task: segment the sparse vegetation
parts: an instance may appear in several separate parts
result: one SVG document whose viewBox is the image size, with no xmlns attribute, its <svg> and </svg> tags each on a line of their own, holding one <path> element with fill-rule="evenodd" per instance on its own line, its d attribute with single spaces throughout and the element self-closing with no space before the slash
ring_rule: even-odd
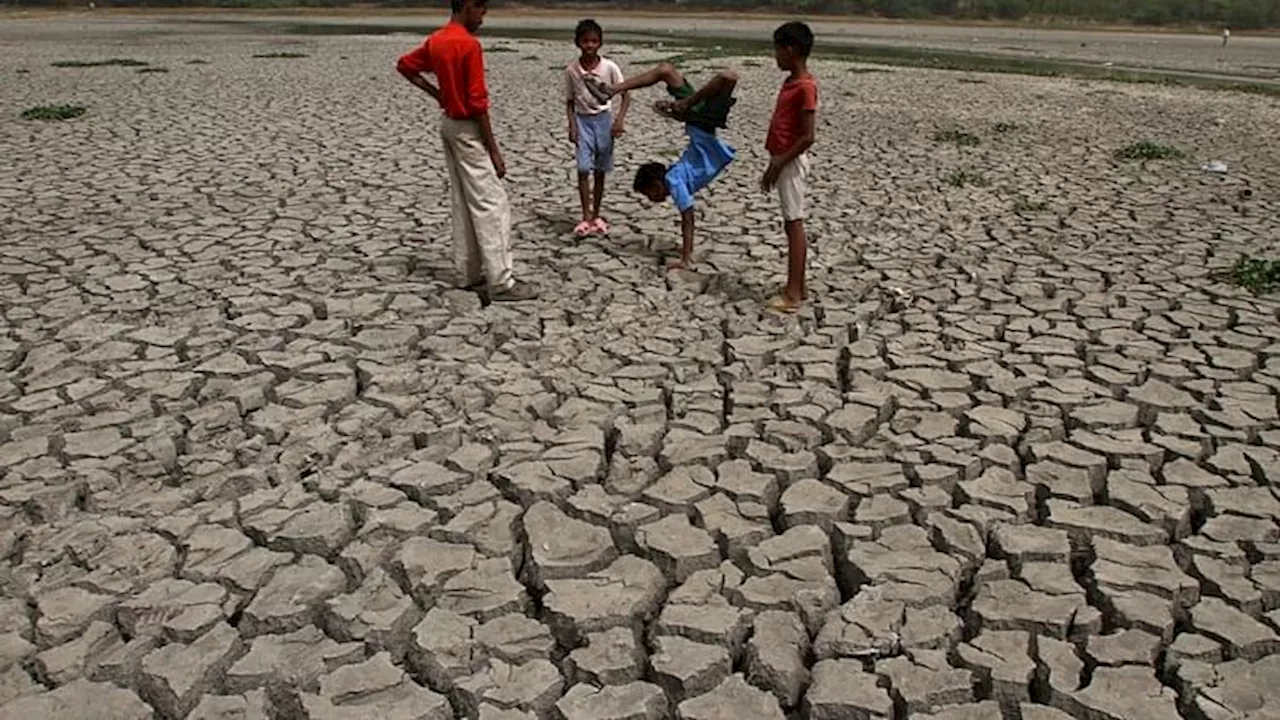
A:
<svg viewBox="0 0 1280 720">
<path fill-rule="evenodd" d="M 70 60 L 66 61 L 56 61 L 50 64 L 54 67 L 65 68 L 80 68 L 113 66 L 130 67 L 139 67 L 148 65 L 150 63 L 130 58 L 114 58 L 105 60 L 89 61 Z"/>
<path fill-rule="evenodd" d="M 944 176 L 944 182 L 953 187 L 962 188 L 967 186 L 984 187 L 989 184 L 986 178 L 977 171 L 965 169 L 959 169 L 951 172 Z"/>
<path fill-rule="evenodd" d="M 1280 259 L 1270 259 L 1256 258 L 1243 254 L 1232 268 L 1218 273 L 1217 278 L 1245 288 L 1255 294 L 1266 294 L 1271 292 L 1280 291 Z"/>
<path fill-rule="evenodd" d="M 934 142 L 949 142 L 964 147 L 970 147 L 979 145 L 981 141 L 979 137 L 959 129 L 955 128 L 936 132 L 933 137 Z"/>
<path fill-rule="evenodd" d="M 1152 160 L 1175 159 L 1183 157 L 1184 153 L 1176 147 L 1164 145 L 1147 140 L 1143 140 L 1120 149 L 1116 151 L 1116 158 L 1126 160 Z"/>
<path fill-rule="evenodd" d="M 1015 203 L 1013 209 L 1015 213 L 1035 213 L 1042 212 L 1048 209 L 1048 202 L 1043 200 L 1031 200 L 1024 198 L 1019 198 Z"/>
<path fill-rule="evenodd" d="M 68 120 L 82 115 L 87 111 L 83 106 L 64 105 L 38 106 L 25 110 L 22 114 L 22 119 L 33 120 Z"/>
<path fill-rule="evenodd" d="M 1005 134 L 1013 131 L 1018 128 L 1017 124 L 1010 122 L 1005 122 L 997 122 L 993 127 L 994 132 L 998 134 Z"/>
<path fill-rule="evenodd" d="M 268 53 L 254 54 L 252 57 L 256 59 L 296 59 L 309 57 L 306 53 L 292 52 L 274 52 Z"/>
<path fill-rule="evenodd" d="M 137 70 L 136 72 L 141 73 L 167 73 L 169 72 L 168 68 L 160 67 L 145 67 Z"/>
</svg>

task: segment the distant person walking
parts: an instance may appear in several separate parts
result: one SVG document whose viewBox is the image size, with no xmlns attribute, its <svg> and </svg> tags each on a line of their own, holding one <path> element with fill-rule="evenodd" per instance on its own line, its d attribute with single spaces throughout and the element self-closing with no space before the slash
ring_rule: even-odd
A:
<svg viewBox="0 0 1280 720">
<path fill-rule="evenodd" d="M 487 11 L 487 0 L 451 0 L 451 21 L 427 37 L 421 45 L 398 59 L 397 71 L 437 101 L 444 113 L 439 125 L 450 184 L 454 253 L 463 288 L 478 290 L 491 301 L 519 301 L 537 298 L 536 290 L 513 279 L 510 243 L 510 204 L 501 180 L 506 172 L 505 163 L 492 130 L 482 48 L 475 35 Z M 432 84 L 422 73 L 434 74 L 439 85 Z"/>
<path fill-rule="evenodd" d="M 1225 48 L 1229 42 L 1230 36 L 1230 32 L 1229 28 L 1224 27 L 1222 31 L 1222 47 Z"/>
</svg>

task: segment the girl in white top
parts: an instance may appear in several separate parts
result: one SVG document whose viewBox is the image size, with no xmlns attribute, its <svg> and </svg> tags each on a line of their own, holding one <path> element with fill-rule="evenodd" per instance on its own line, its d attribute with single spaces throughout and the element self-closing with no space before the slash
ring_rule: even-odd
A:
<svg viewBox="0 0 1280 720">
<path fill-rule="evenodd" d="M 624 78 L 619 66 L 612 61 L 599 55 L 599 49 L 602 44 L 602 28 L 593 19 L 580 21 L 575 30 L 575 43 L 581 52 L 581 56 L 566 68 L 565 83 L 566 110 L 570 140 L 575 145 L 579 192 L 583 218 L 574 231 L 577 236 L 584 237 L 593 233 L 608 233 L 608 224 L 600 215 L 606 175 L 612 170 L 614 139 L 623 133 L 629 98 L 623 94 L 616 116 L 613 111 L 613 99 L 600 101 L 587 88 L 583 77 L 591 76 L 605 83 L 621 83 Z M 590 182 L 594 174 L 594 188 Z"/>
</svg>

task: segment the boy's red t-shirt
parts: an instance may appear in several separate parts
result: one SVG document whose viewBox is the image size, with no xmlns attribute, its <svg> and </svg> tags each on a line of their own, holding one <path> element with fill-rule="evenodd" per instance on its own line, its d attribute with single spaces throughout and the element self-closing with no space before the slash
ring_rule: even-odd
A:
<svg viewBox="0 0 1280 720">
<path fill-rule="evenodd" d="M 810 75 L 785 81 L 780 89 L 766 140 L 766 148 L 771 155 L 780 155 L 790 149 L 796 141 L 800 132 L 803 113 L 816 111 L 818 104 L 818 96 L 816 80 Z"/>
<path fill-rule="evenodd" d="M 447 116 L 456 119 L 470 119 L 488 111 L 490 104 L 485 78 L 482 48 L 477 38 L 459 23 L 451 21 L 429 36 L 421 45 L 398 59 L 397 68 L 400 72 L 429 72 L 436 75 L 441 96 L 440 104 Z"/>
</svg>

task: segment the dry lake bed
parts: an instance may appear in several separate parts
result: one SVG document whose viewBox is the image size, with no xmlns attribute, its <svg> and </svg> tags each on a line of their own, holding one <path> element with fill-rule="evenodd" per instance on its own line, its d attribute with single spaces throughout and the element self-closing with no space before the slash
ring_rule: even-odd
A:
<svg viewBox="0 0 1280 720">
<path fill-rule="evenodd" d="M 629 192 L 635 166 L 681 152 L 682 130 L 647 109 L 657 91 L 638 95 L 604 204 L 612 234 L 580 241 L 560 75 L 575 49 L 565 40 L 485 37 L 496 128 L 508 162 L 517 274 L 542 288 L 538 302 L 500 307 L 454 287 L 436 108 L 392 71 L 420 34 L 288 34 L 211 18 L 78 14 L 6 18 L 0 40 L 0 718 L 125 720 L 758 719 L 1109 720 L 1275 717 L 1280 704 L 1280 297 L 1242 289 L 1223 275 L 1242 255 L 1280 258 L 1280 98 L 1265 93 L 814 60 L 822 97 L 811 184 L 810 303 L 795 317 L 762 312 L 783 279 L 785 250 L 776 199 L 759 191 L 765 128 L 781 77 L 768 54 L 616 41 L 605 48 L 629 72 L 676 53 L 695 82 L 728 65 L 743 76 L 727 137 L 739 160 L 701 196 L 695 270 L 667 275 L 661 262 L 678 241 L 677 214 Z M 1088 60 L 1142 65 L 1142 43 L 1107 34 L 1126 50 Z M 72 120 L 24 120 L 30 107 L 81 106 Z M 1244 76 L 1249 59 L 1194 67 Z"/>
</svg>

